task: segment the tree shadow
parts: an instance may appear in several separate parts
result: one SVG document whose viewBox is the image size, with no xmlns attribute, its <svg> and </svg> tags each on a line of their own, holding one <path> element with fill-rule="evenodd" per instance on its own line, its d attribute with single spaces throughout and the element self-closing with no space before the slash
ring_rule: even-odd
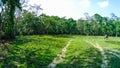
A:
<svg viewBox="0 0 120 68">
<path fill-rule="evenodd" d="M 108 68 L 120 68 L 120 52 L 109 50 L 105 50 L 105 52 L 107 56 L 108 64 Z"/>
<path fill-rule="evenodd" d="M 53 35 L 53 37 L 62 38 L 73 38 L 75 36 L 73 35 L 67 35 L 63 34 L 65 35 Z"/>
<path fill-rule="evenodd" d="M 3 50 L 0 50 L 5 53 L 0 54 L 0 58 L 2 57 L 4 58 L 0 60 L 1 61 L 0 66 L 0 68 L 47 68 L 47 66 L 51 61 L 52 63 L 52 61 L 56 55 L 51 51 L 49 46 L 47 47 L 45 48 L 47 49 L 39 48 L 40 47 L 36 48 L 38 47 L 32 49 L 26 48 L 24 48 L 26 47 L 22 45 L 25 45 L 27 43 L 34 41 L 40 42 L 40 41 L 39 39 L 29 38 L 23 37 L 25 38 L 17 38 L 14 40 L 9 41 L 9 43 L 4 45 L 2 46 L 4 46 Z M 21 44 L 22 46 L 23 47 L 19 47 Z"/>
<path fill-rule="evenodd" d="M 15 39 L 8 42 L 12 45 L 25 45 L 23 44 L 36 40 L 34 39 L 25 37 L 23 38 L 19 37 Z"/>
<path fill-rule="evenodd" d="M 4 59 L 1 60 L 0 67 L 3 68 L 20 68 L 18 67 L 23 68 L 47 68 L 47 66 L 50 62 L 51 63 L 55 56 L 52 52 L 52 51 L 48 49 L 44 49 L 44 50 L 40 48 L 34 49 L 33 50 L 27 49 L 17 48 L 19 49 L 15 50 L 8 49 L 4 51 L 8 53 L 5 55 L 4 54 Z M 43 51 L 44 51 L 44 54 L 40 53 Z M 20 51 L 21 50 L 23 51 Z"/>
<path fill-rule="evenodd" d="M 120 41 L 104 41 L 107 43 L 118 45 L 120 45 Z"/>
</svg>

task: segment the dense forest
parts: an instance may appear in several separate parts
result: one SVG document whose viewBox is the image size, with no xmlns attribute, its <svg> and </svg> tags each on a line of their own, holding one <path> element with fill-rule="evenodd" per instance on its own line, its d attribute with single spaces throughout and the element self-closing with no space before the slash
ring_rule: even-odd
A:
<svg viewBox="0 0 120 68">
<path fill-rule="evenodd" d="M 88 35 L 103 35 L 107 34 L 113 36 L 119 36 L 120 34 L 120 18 L 118 17 L 113 13 L 111 13 L 111 17 L 104 17 L 97 13 L 90 17 L 88 13 L 83 14 L 85 15 L 85 18 L 81 18 L 77 20 L 75 20 L 72 18 L 61 17 L 55 16 L 51 16 L 44 14 L 36 15 L 40 13 L 38 11 L 42 11 L 41 10 L 40 6 L 32 6 L 29 8 L 33 8 L 37 11 L 34 11 L 30 10 L 32 11 L 26 9 L 22 9 L 23 4 L 20 3 L 19 0 L 15 0 L 14 2 L 5 0 L 2 0 L 3 2 L 2 10 L 0 14 L 0 37 L 3 38 L 13 38 L 17 35 L 34 35 L 49 34 L 71 34 Z M 20 9 L 19 11 L 21 11 L 21 14 L 16 11 L 17 10 L 16 7 Z M 13 4 L 14 3 L 16 4 Z"/>
</svg>

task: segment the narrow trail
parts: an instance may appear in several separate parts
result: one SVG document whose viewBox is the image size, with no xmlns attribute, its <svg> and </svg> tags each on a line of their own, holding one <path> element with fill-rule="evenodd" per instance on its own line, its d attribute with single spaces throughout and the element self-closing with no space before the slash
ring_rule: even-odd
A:
<svg viewBox="0 0 120 68">
<path fill-rule="evenodd" d="M 69 63 L 72 64 L 77 60 L 74 59 Z"/>
<path fill-rule="evenodd" d="M 108 66 L 108 64 L 107 57 L 103 48 L 99 46 L 101 45 L 97 44 L 99 43 L 95 43 L 95 44 L 91 42 L 87 41 L 86 42 L 91 44 L 92 45 L 96 48 L 100 50 L 98 51 L 100 51 L 103 58 L 102 57 L 102 61 L 101 68 L 107 68 Z"/>
<path fill-rule="evenodd" d="M 55 57 L 53 61 L 48 65 L 48 68 L 56 68 L 56 65 L 62 62 L 63 62 L 64 58 L 65 58 L 65 54 L 67 49 L 70 45 L 72 40 L 70 40 L 67 44 L 57 56 L 58 57 Z"/>
</svg>

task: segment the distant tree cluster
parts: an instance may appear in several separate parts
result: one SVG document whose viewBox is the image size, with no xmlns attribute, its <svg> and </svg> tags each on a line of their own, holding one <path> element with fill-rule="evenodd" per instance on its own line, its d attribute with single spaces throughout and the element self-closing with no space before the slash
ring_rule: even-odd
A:
<svg viewBox="0 0 120 68">
<path fill-rule="evenodd" d="M 120 18 L 116 16 L 114 16 L 116 15 L 112 13 L 111 16 L 111 18 L 105 17 L 100 16 L 99 14 L 95 14 L 91 17 L 88 17 L 86 20 L 80 19 L 77 21 L 78 30 L 80 31 L 77 31 L 81 33 L 79 34 L 86 35 L 102 35 L 107 34 L 112 36 L 116 36 L 120 35 Z"/>
<path fill-rule="evenodd" d="M 90 17 L 87 12 L 86 15 L 85 13 L 86 18 L 77 20 L 75 20 L 72 18 L 66 19 L 68 18 L 63 17 L 61 18 L 57 16 L 49 16 L 45 14 L 40 14 L 42 15 L 36 16 L 34 13 L 30 12 L 29 12 L 25 10 L 23 14 L 22 14 L 23 16 L 17 20 L 16 25 L 16 34 L 18 35 L 22 34 L 20 35 L 25 35 L 42 34 L 72 34 L 89 35 L 103 35 L 107 34 L 113 36 L 119 36 L 120 34 L 120 18 L 118 18 L 118 17 L 114 15 L 116 14 L 111 14 L 111 17 L 110 18 L 106 17 L 102 17 L 102 16 L 98 14 L 94 14 L 94 15 Z"/>
<path fill-rule="evenodd" d="M 19 35 L 19 34 L 26 35 L 41 34 L 76 34 L 78 30 L 77 29 L 77 24 L 75 20 L 71 18 L 67 19 L 64 17 L 61 18 L 57 16 L 50 16 L 43 14 L 42 14 L 39 16 L 37 16 L 33 13 L 26 11 L 24 11 L 23 16 L 23 17 L 16 20 L 17 21 L 16 24 L 16 34 Z"/>
</svg>

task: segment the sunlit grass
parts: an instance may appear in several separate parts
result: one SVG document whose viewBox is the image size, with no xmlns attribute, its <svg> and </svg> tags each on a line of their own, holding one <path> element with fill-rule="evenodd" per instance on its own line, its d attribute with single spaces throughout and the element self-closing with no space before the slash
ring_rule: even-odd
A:
<svg viewBox="0 0 120 68">
<path fill-rule="evenodd" d="M 90 68 L 88 67 L 96 68 L 100 68 L 101 66 L 102 61 L 102 57 L 99 51 L 96 49 L 91 45 L 85 42 L 85 40 L 83 40 L 84 37 L 79 36 L 73 40 L 70 46 L 67 50 L 66 57 L 63 63 L 57 65 L 59 66 L 56 68 Z"/>
</svg>

